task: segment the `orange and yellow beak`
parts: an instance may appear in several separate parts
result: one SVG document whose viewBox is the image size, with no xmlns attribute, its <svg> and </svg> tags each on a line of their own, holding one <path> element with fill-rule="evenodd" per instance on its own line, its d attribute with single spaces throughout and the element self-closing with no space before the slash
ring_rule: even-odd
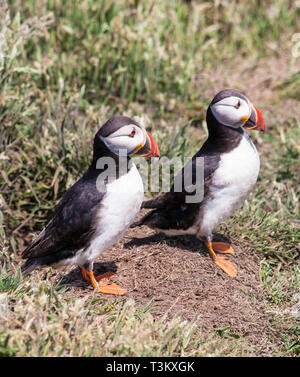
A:
<svg viewBox="0 0 300 377">
<path fill-rule="evenodd" d="M 146 130 L 145 133 L 145 140 L 146 138 L 144 145 L 140 146 L 134 154 L 138 156 L 145 157 L 160 157 L 160 152 L 157 144 L 152 137 Z"/>
<path fill-rule="evenodd" d="M 252 104 L 252 109 L 250 117 L 248 119 L 245 123 L 243 127 L 244 127 L 247 129 L 264 131 L 265 129 L 265 122 L 263 117 L 259 110 L 253 105 Z"/>
</svg>

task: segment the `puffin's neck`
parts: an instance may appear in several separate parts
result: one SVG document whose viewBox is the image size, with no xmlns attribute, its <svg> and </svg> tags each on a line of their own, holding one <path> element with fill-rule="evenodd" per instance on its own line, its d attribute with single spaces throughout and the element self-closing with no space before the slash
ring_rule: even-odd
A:
<svg viewBox="0 0 300 377">
<path fill-rule="evenodd" d="M 128 173 L 131 168 L 133 163 L 131 159 L 128 155 L 120 157 L 111 151 L 100 138 L 96 135 L 94 140 L 93 153 L 93 159 L 89 169 L 94 170 L 101 170 L 106 169 L 108 175 L 111 171 L 113 175 L 116 174 L 116 179 L 123 175 Z M 108 169 L 107 164 L 110 160 L 112 164 Z M 100 160 L 103 158 L 103 161 Z"/>
<path fill-rule="evenodd" d="M 242 128 L 233 128 L 220 124 L 213 115 L 210 106 L 207 111 L 206 119 L 209 135 L 207 141 L 207 145 L 213 145 L 213 150 L 219 153 L 224 153 L 228 152 L 237 147 L 242 139 L 244 132 Z"/>
</svg>

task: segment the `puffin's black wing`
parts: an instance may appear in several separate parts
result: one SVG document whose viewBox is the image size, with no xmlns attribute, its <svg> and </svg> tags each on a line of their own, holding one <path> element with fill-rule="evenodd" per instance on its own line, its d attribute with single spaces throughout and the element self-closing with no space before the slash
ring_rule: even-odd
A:
<svg viewBox="0 0 300 377">
<path fill-rule="evenodd" d="M 88 170 L 83 177 L 72 186 L 64 195 L 56 207 L 52 218 L 49 222 L 46 227 L 32 243 L 23 253 L 22 257 L 28 260 L 22 267 L 22 274 L 28 273 L 39 265 L 46 264 L 51 264 L 63 259 L 71 257 L 75 255 L 77 250 L 87 245 L 89 240 L 95 229 L 95 225 L 96 215 L 101 201 L 104 195 L 103 190 L 99 191 L 96 186 L 96 180 L 99 174 L 99 169 L 95 172 Z"/>
<path fill-rule="evenodd" d="M 143 202 L 142 208 L 155 208 L 155 210 L 150 212 L 138 222 L 135 223 L 134 226 L 139 226 L 144 224 L 154 228 L 165 229 L 181 229 L 185 230 L 192 226 L 195 218 L 199 211 L 202 203 L 208 195 L 210 182 L 212 175 L 217 168 L 220 160 L 220 154 L 215 152 L 209 139 L 208 139 L 199 151 L 193 157 L 191 161 L 192 167 L 192 183 L 196 185 L 195 174 L 197 163 L 197 157 L 202 157 L 204 160 L 204 179 L 199 183 L 204 185 L 204 196 L 202 201 L 195 203 L 186 203 L 186 197 L 194 194 L 194 192 L 187 192 L 184 187 L 181 192 L 175 192 L 174 185 L 172 187 L 170 191 L 151 200 Z M 177 176 L 181 175 L 183 181 L 185 167 L 178 174 Z"/>
</svg>

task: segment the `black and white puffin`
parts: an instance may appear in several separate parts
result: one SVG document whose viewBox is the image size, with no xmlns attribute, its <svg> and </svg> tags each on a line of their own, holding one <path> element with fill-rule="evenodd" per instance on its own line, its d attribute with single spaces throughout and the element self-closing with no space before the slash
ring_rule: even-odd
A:
<svg viewBox="0 0 300 377">
<path fill-rule="evenodd" d="M 93 264 L 103 251 L 119 240 L 138 214 L 144 197 L 144 191 L 142 179 L 135 165 L 129 156 L 134 155 L 145 157 L 159 156 L 159 148 L 148 132 L 137 122 L 127 117 L 121 116 L 115 116 L 107 121 L 99 130 L 95 136 L 93 150 L 93 159 L 87 171 L 64 195 L 56 207 L 52 218 L 44 229 L 23 253 L 22 257 L 27 260 L 22 267 L 22 274 L 26 275 L 39 266 L 49 265 L 56 267 L 74 264 L 80 266 L 82 275 L 85 280 L 91 282 L 94 288 L 98 288 L 97 281 L 105 278 L 109 278 L 114 274 L 108 273 L 95 277 L 93 271 Z M 117 285 L 106 282 L 102 282 L 99 287 L 99 292 L 124 295 L 127 291 Z"/>
<path fill-rule="evenodd" d="M 255 185 L 259 173 L 260 161 L 256 148 L 242 127 L 254 130 L 265 130 L 265 123 L 263 117 L 256 107 L 249 101 L 247 97 L 236 90 L 227 89 L 218 93 L 213 99 L 208 108 L 206 118 L 209 136 L 197 154 L 190 160 L 193 184 L 201 184 L 203 189 L 203 200 L 196 203 L 187 203 L 186 196 L 192 194 L 184 189 L 180 192 L 176 192 L 173 185 L 170 191 L 142 204 L 142 208 L 155 208 L 140 221 L 135 223 L 132 227 L 145 225 L 169 235 L 193 234 L 203 241 L 209 253 L 215 264 L 232 277 L 237 276 L 237 271 L 234 265 L 225 257 L 216 255 L 216 253 L 229 254 L 234 253 L 231 244 L 220 242 L 212 242 L 212 232 L 219 224 L 233 213 L 244 201 Z M 203 178 L 202 182 L 196 182 L 194 175 L 198 157 L 204 158 L 203 168 L 204 166 Z M 184 179 L 186 164 L 174 179 L 174 183 L 178 177 Z"/>
</svg>

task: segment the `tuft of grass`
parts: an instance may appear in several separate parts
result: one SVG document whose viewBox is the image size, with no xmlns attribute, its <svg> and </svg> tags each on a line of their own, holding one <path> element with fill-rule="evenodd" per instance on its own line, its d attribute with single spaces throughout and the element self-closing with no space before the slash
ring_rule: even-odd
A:
<svg viewBox="0 0 300 377">
<path fill-rule="evenodd" d="M 21 288 L 17 289 L 15 293 L 17 300 L 8 299 L 7 307 L 8 316 L 1 316 L 0 349 L 1 355 L 12 356 L 175 356 L 198 355 L 204 354 L 209 347 L 211 354 L 219 355 L 233 352 L 234 347 L 230 340 L 226 346 L 220 347 L 214 334 L 205 335 L 199 344 L 199 340 L 202 336 L 198 321 L 189 322 L 183 320 L 179 317 L 175 317 L 170 320 L 165 316 L 160 319 L 155 319 L 147 309 L 138 307 L 133 300 L 127 300 L 124 304 L 117 302 L 105 306 L 105 300 L 94 300 L 89 297 L 74 300 L 57 292 L 45 282 L 39 282 L 36 286 L 30 282 L 24 282 Z"/>
<path fill-rule="evenodd" d="M 278 90 L 279 94 L 280 94 L 281 98 L 292 98 L 299 99 L 300 95 L 300 72 L 295 72 L 297 73 L 292 74 L 287 78 L 286 78 L 280 82 L 279 82 L 274 85 L 274 89 Z"/>
</svg>

